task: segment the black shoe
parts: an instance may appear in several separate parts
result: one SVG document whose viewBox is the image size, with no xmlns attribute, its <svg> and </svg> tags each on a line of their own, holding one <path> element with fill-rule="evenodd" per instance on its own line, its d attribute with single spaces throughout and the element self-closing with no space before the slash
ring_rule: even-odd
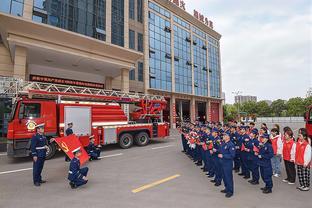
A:
<svg viewBox="0 0 312 208">
<path fill-rule="evenodd" d="M 242 173 L 237 174 L 240 176 L 244 176 L 244 174 Z"/>
<path fill-rule="evenodd" d="M 225 197 L 228 198 L 232 197 L 234 195 L 231 193 L 226 193 Z"/>
<path fill-rule="evenodd" d="M 226 193 L 226 189 L 224 189 L 219 192 L 223 193 Z"/>
<path fill-rule="evenodd" d="M 255 182 L 252 180 L 248 180 L 249 183 Z"/>
<path fill-rule="evenodd" d="M 197 166 L 202 166 L 202 163 L 196 163 Z"/>
<path fill-rule="evenodd" d="M 238 173 L 239 171 L 239 169 L 235 169 L 235 173 Z"/>
<path fill-rule="evenodd" d="M 73 182 L 69 182 L 70 187 L 73 189 L 77 188 L 77 187 Z"/>
<path fill-rule="evenodd" d="M 220 187 L 221 183 L 215 183 L 214 187 L 215 186 L 218 187 L 219 185 Z"/>
<path fill-rule="evenodd" d="M 251 178 L 249 177 L 251 176 L 245 176 L 242 178 L 247 179 Z"/>
<path fill-rule="evenodd" d="M 260 183 L 258 181 L 254 181 L 250 183 L 253 185 L 258 185 Z"/>
<path fill-rule="evenodd" d="M 208 175 L 208 178 L 213 178 L 215 176 L 213 175 Z"/>
<path fill-rule="evenodd" d="M 263 191 L 267 189 L 267 188 L 268 187 L 266 187 L 259 188 Z"/>
<path fill-rule="evenodd" d="M 38 187 L 41 185 L 39 182 L 35 182 L 34 185 Z"/>
<path fill-rule="evenodd" d="M 43 184 L 41 183 L 46 183 L 46 181 L 45 180 L 41 180 L 40 183 Z"/>
<path fill-rule="evenodd" d="M 183 150 L 180 152 L 184 153 L 187 152 Z"/>
<path fill-rule="evenodd" d="M 266 194 L 272 193 L 272 189 L 266 188 L 268 189 L 263 190 L 263 193 Z"/>
<path fill-rule="evenodd" d="M 202 170 L 204 170 L 204 167 L 201 167 Z"/>
<path fill-rule="evenodd" d="M 216 180 L 210 180 L 210 182 L 215 183 L 216 183 Z"/>
</svg>

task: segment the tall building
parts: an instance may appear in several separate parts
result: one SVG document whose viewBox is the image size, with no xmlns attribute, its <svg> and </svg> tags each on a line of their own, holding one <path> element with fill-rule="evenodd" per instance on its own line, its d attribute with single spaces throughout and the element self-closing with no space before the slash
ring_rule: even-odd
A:
<svg viewBox="0 0 312 208">
<path fill-rule="evenodd" d="M 251 101 L 257 102 L 257 96 L 253 96 L 247 95 L 246 96 L 242 95 L 237 95 L 239 96 L 235 96 L 235 103 L 240 103 L 240 104 Z"/>
<path fill-rule="evenodd" d="M 98 87 L 108 89 L 161 95 L 165 96 L 168 102 L 168 107 L 164 112 L 164 119 L 174 127 L 177 120 L 183 118 L 190 118 L 193 122 L 196 118 L 217 121 L 222 120 L 222 114 L 220 50 L 220 42 L 221 35 L 214 30 L 210 21 L 196 11 L 191 15 L 183 9 L 185 5 L 183 1 L 170 0 L 44 0 L 1 0 L 0 11 L 0 75 L 21 78 L 26 80 L 63 83 L 70 83 L 78 85 Z"/>
</svg>

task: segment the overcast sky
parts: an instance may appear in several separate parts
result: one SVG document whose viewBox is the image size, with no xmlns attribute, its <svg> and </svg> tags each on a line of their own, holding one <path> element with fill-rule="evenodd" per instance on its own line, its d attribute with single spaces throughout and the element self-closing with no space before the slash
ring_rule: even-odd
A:
<svg viewBox="0 0 312 208">
<path fill-rule="evenodd" d="M 214 29 L 222 35 L 221 44 L 221 59 L 223 91 L 226 93 L 226 103 L 233 103 L 234 98 L 232 91 L 242 91 L 244 95 L 253 95 L 258 96 L 258 100 L 274 100 L 279 98 L 286 99 L 298 96 L 305 97 L 307 89 L 312 86 L 312 28 L 312 3 L 308 0 L 196 0 L 184 0 L 186 4 L 186 8 L 192 15 L 194 8 L 209 18 L 214 22 Z"/>
</svg>

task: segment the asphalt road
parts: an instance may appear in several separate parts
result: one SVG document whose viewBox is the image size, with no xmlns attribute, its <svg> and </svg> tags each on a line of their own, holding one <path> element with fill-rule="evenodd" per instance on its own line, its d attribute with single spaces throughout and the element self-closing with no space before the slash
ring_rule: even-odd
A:
<svg viewBox="0 0 312 208">
<path fill-rule="evenodd" d="M 99 161 L 95 161 L 87 164 L 90 170 L 89 175 L 89 183 L 85 186 L 74 190 L 70 189 L 66 178 L 69 164 L 64 162 L 64 158 L 61 153 L 55 158 L 46 162 L 44 169 L 43 176 L 48 182 L 40 187 L 34 187 L 32 183 L 32 163 L 30 159 L 10 159 L 0 153 L 0 208 L 41 207 L 47 208 L 64 207 L 87 208 L 100 207 L 117 208 L 121 207 L 134 208 L 168 208 L 178 207 L 193 208 L 210 207 L 257 208 L 264 207 L 285 208 L 289 207 L 304 208 L 311 207 L 312 201 L 312 192 L 299 192 L 294 185 L 283 184 L 282 178 L 274 178 L 273 194 L 267 195 L 262 194 L 259 188 L 264 185 L 253 186 L 243 179 L 235 174 L 235 192 L 232 198 L 228 199 L 219 191 L 224 187 L 215 187 L 198 167 L 185 155 L 181 153 L 180 136 L 175 132 L 168 140 L 153 142 L 145 147 L 134 147 L 123 151 L 117 146 L 109 146 L 104 148 L 102 153 L 103 159 Z M 138 190 L 140 192 L 132 193 L 137 189 L 145 185 L 150 185 Z"/>
</svg>

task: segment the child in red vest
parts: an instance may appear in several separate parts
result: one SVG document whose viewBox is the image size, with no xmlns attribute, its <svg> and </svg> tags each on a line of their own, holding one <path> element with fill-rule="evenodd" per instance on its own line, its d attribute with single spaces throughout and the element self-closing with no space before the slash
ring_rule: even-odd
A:
<svg viewBox="0 0 312 208">
<path fill-rule="evenodd" d="M 299 185 L 301 185 L 297 188 L 302 191 L 309 191 L 310 185 L 310 172 L 311 152 L 311 147 L 308 140 L 306 128 L 302 128 L 299 130 L 298 139 L 296 146 L 295 163 L 297 166 L 297 172 L 299 180 Z"/>
<path fill-rule="evenodd" d="M 282 181 L 290 185 L 295 184 L 296 175 L 295 164 L 294 162 L 295 158 L 296 143 L 294 141 L 293 136 L 293 132 L 289 127 L 287 128 L 285 127 L 284 135 L 283 148 L 283 158 L 284 160 L 287 177 L 287 178 Z"/>
<path fill-rule="evenodd" d="M 278 177 L 280 176 L 281 172 L 281 167 L 283 148 L 283 144 L 281 136 L 278 129 L 277 128 L 273 128 L 271 131 L 271 133 L 270 137 L 274 153 L 274 155 L 272 159 L 271 159 L 273 171 L 273 176 Z"/>
</svg>

